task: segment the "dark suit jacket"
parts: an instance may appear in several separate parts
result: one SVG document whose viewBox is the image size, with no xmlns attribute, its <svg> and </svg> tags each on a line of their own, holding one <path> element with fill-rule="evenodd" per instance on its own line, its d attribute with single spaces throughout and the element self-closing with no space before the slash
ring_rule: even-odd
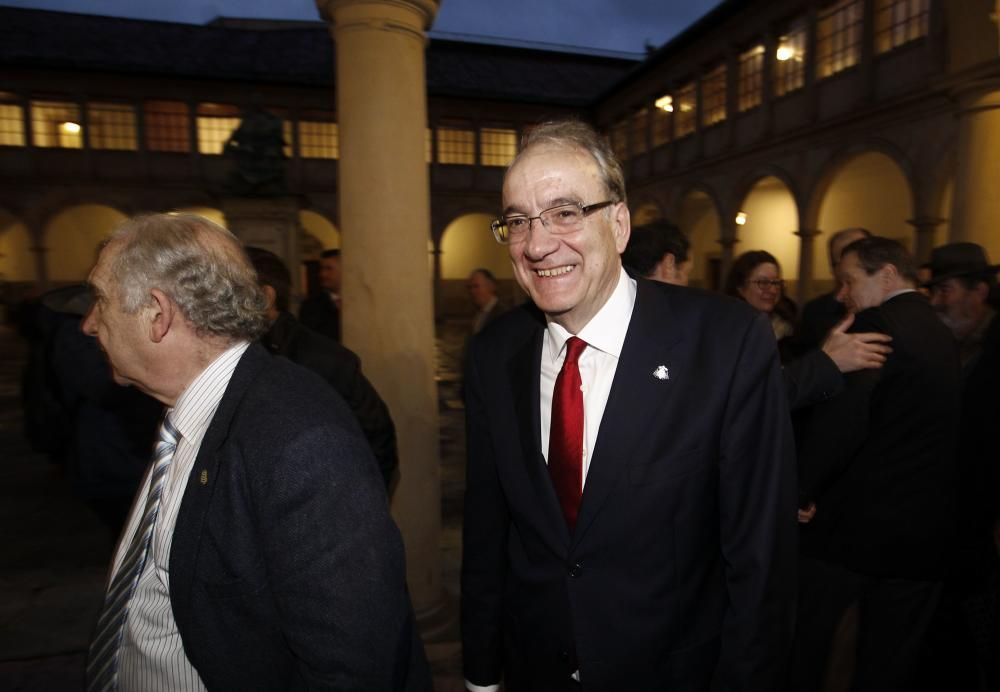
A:
<svg viewBox="0 0 1000 692">
<path fill-rule="evenodd" d="M 308 297 L 301 304 L 299 310 L 299 319 L 304 325 L 325 336 L 339 342 L 341 338 L 340 310 L 325 290 Z"/>
<path fill-rule="evenodd" d="M 398 467 L 398 458 L 395 428 L 387 407 L 377 392 L 361 371 L 361 363 L 357 355 L 337 342 L 313 331 L 301 324 L 289 313 L 283 311 L 260 340 L 271 353 L 282 356 L 319 374 L 341 395 L 354 414 L 375 455 L 387 489 Z"/>
<path fill-rule="evenodd" d="M 170 560 L 170 598 L 185 652 L 210 690 L 430 690 L 426 664 L 414 627 L 406 588 L 403 548 L 400 536 L 389 514 L 385 493 L 370 451 L 346 405 L 320 378 L 253 344 L 242 357 L 208 429 L 191 472 L 174 531 Z"/>
<path fill-rule="evenodd" d="M 801 354 L 820 346 L 828 333 L 846 314 L 845 306 L 836 299 L 836 292 L 830 292 L 817 297 L 806 303 L 803 309 L 799 324 L 792 342 L 794 352 Z"/>
<path fill-rule="evenodd" d="M 474 341 L 467 378 L 468 460 L 462 571 L 462 622 L 465 678 L 486 685 L 505 679 L 508 691 L 560 689 L 578 668 L 586 692 L 659 689 L 705 690 L 716 668 L 726 689 L 777 690 L 790 637 L 795 589 L 795 489 L 793 441 L 773 333 L 767 321 L 744 303 L 693 290 L 639 279 L 636 303 L 591 461 L 576 530 L 571 536 L 561 513 L 540 448 L 539 377 L 544 317 L 530 305 L 510 311 Z M 668 367 L 668 379 L 653 377 L 659 365 Z"/>
<path fill-rule="evenodd" d="M 928 580 L 943 576 L 945 551 L 954 537 L 956 480 L 955 452 L 960 405 L 960 377 L 957 351 L 952 336 L 922 295 L 910 291 L 857 314 L 851 331 L 890 333 L 893 350 L 882 368 L 846 374 L 844 393 L 814 407 L 802 436 L 799 458 L 802 502 L 816 501 L 817 517 L 803 529 L 804 547 L 810 555 L 841 564 L 857 572 L 878 576 Z"/>
</svg>

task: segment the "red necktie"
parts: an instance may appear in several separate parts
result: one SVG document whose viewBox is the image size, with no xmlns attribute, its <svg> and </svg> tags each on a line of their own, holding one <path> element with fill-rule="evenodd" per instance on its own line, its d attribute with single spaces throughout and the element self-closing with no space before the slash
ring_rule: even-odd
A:
<svg viewBox="0 0 1000 692">
<path fill-rule="evenodd" d="M 582 491 L 584 416 L 582 382 L 578 364 L 579 357 L 588 344 L 577 337 L 571 337 L 566 344 L 567 353 L 554 387 L 551 417 L 548 462 L 549 472 L 567 524 L 571 532 L 575 528 Z"/>
</svg>

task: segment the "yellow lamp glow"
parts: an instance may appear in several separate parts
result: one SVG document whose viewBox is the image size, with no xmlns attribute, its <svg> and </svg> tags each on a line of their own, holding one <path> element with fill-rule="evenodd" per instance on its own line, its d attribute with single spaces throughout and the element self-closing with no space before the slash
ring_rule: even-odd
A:
<svg viewBox="0 0 1000 692">
<path fill-rule="evenodd" d="M 783 44 L 777 48 L 776 55 L 776 59 L 779 61 L 787 61 L 795 57 L 795 50 L 791 45 Z"/>
<path fill-rule="evenodd" d="M 654 105 L 658 108 L 666 112 L 673 112 L 674 109 L 673 104 L 673 99 L 671 95 L 666 95 L 656 100 Z"/>
<path fill-rule="evenodd" d="M 746 224 L 748 219 L 747 212 L 738 212 L 735 218 L 735 224 L 742 226 Z"/>
<path fill-rule="evenodd" d="M 60 128 L 62 132 L 69 134 L 79 134 L 81 131 L 81 127 L 78 123 L 67 121 L 60 124 Z"/>
</svg>

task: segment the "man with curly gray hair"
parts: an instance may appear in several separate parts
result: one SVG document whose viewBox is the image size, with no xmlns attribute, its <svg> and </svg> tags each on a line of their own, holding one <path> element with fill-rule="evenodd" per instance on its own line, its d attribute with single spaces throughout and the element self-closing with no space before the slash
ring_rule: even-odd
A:
<svg viewBox="0 0 1000 692">
<path fill-rule="evenodd" d="M 251 689 L 427 690 L 431 685 L 406 590 L 402 540 L 390 516 L 377 464 L 349 408 L 325 382 L 253 342 L 266 326 L 265 301 L 255 273 L 238 240 L 226 230 L 197 215 L 148 215 L 126 221 L 107 241 L 89 278 L 95 300 L 82 329 L 99 340 L 118 382 L 135 386 L 168 406 L 153 458 L 113 560 L 107 593 L 90 648 L 87 673 L 88 690 L 158 690 Z"/>
</svg>

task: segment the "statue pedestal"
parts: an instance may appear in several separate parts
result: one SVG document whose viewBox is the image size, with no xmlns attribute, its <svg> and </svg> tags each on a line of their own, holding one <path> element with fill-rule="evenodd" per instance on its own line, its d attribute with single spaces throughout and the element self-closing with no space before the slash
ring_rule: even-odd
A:
<svg viewBox="0 0 1000 692">
<path fill-rule="evenodd" d="M 300 269 L 301 255 L 299 212 L 299 201 L 293 196 L 252 198 L 248 197 L 226 197 L 222 199 L 221 207 L 228 228 L 247 246 L 255 246 L 272 252 L 281 258 L 291 273 L 294 294 L 301 294 L 303 286 L 302 273 Z"/>
</svg>

